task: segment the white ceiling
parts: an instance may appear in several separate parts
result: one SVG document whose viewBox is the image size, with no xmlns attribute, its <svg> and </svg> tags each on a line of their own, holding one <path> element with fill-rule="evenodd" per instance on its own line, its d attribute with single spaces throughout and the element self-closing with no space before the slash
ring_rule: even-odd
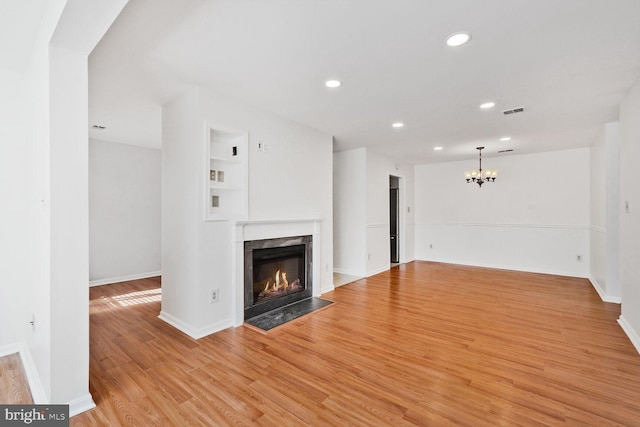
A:
<svg viewBox="0 0 640 427">
<path fill-rule="evenodd" d="M 617 119 L 619 103 L 640 74 L 640 0 L 189 0 L 131 0 L 110 30 L 90 56 L 90 124 L 106 125 L 106 131 L 89 131 L 94 138 L 159 148 L 161 141 L 161 105 L 195 83 L 335 136 L 335 151 L 364 146 L 412 164 L 476 158 L 475 146 L 484 145 L 487 158 L 508 147 L 518 154 L 590 146 L 602 124 Z M 445 45 L 446 36 L 462 30 L 472 33 L 471 43 L 455 49 Z M 329 77 L 343 81 L 343 87 L 331 90 L 323 85 Z M 526 112 L 505 117 L 501 110 L 523 106 Z M 485 112 L 477 107 L 485 101 L 496 101 L 496 107 Z M 402 130 L 390 127 L 395 120 L 406 123 Z M 498 141 L 502 136 L 512 136 L 511 142 Z M 445 147 L 442 151 L 433 151 L 434 146 Z"/>
</svg>

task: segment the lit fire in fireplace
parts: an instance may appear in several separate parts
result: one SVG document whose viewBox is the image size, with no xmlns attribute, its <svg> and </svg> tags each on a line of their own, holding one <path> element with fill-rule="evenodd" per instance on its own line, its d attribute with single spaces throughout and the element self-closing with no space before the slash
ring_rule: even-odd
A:
<svg viewBox="0 0 640 427">
<path fill-rule="evenodd" d="M 277 269 L 272 283 L 271 279 L 267 280 L 263 290 L 259 293 L 259 297 L 262 298 L 270 297 L 280 295 L 302 289 L 302 287 L 299 279 L 295 279 L 293 282 L 289 283 L 288 281 L 286 272 Z"/>
</svg>

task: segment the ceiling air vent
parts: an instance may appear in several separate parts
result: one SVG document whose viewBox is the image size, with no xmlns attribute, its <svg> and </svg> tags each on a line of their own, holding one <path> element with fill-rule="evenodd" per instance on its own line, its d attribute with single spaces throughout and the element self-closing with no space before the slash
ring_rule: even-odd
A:
<svg viewBox="0 0 640 427">
<path fill-rule="evenodd" d="M 515 108 L 502 111 L 504 115 L 509 115 L 517 113 L 520 113 L 524 111 L 524 107 L 517 107 L 519 108 Z"/>
<path fill-rule="evenodd" d="M 505 150 L 501 150 L 496 153 L 505 153 L 512 152 L 515 150 L 511 149 L 507 149 Z"/>
</svg>

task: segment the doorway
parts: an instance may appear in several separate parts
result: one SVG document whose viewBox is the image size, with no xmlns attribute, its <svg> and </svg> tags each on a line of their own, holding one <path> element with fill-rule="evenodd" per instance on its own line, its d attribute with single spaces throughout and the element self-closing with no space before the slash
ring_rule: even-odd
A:
<svg viewBox="0 0 640 427">
<path fill-rule="evenodd" d="M 390 210 L 389 214 L 390 222 L 390 261 L 393 265 L 399 263 L 400 234 L 399 231 L 399 205 L 400 199 L 399 178 L 394 176 L 389 176 L 389 206 Z"/>
</svg>

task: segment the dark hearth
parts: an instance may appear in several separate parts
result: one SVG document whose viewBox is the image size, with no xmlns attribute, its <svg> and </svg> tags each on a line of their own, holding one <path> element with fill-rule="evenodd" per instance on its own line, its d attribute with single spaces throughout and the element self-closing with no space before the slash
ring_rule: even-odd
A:
<svg viewBox="0 0 640 427">
<path fill-rule="evenodd" d="M 292 237 L 251 241 L 245 242 L 244 248 L 245 270 L 244 316 L 246 320 L 267 312 L 311 297 L 313 293 L 312 288 L 312 236 L 298 236 Z"/>
<path fill-rule="evenodd" d="M 247 323 L 262 330 L 267 331 L 303 316 L 332 304 L 333 302 L 317 298 L 309 298 L 280 308 L 275 309 L 254 317 L 247 320 Z"/>
</svg>

